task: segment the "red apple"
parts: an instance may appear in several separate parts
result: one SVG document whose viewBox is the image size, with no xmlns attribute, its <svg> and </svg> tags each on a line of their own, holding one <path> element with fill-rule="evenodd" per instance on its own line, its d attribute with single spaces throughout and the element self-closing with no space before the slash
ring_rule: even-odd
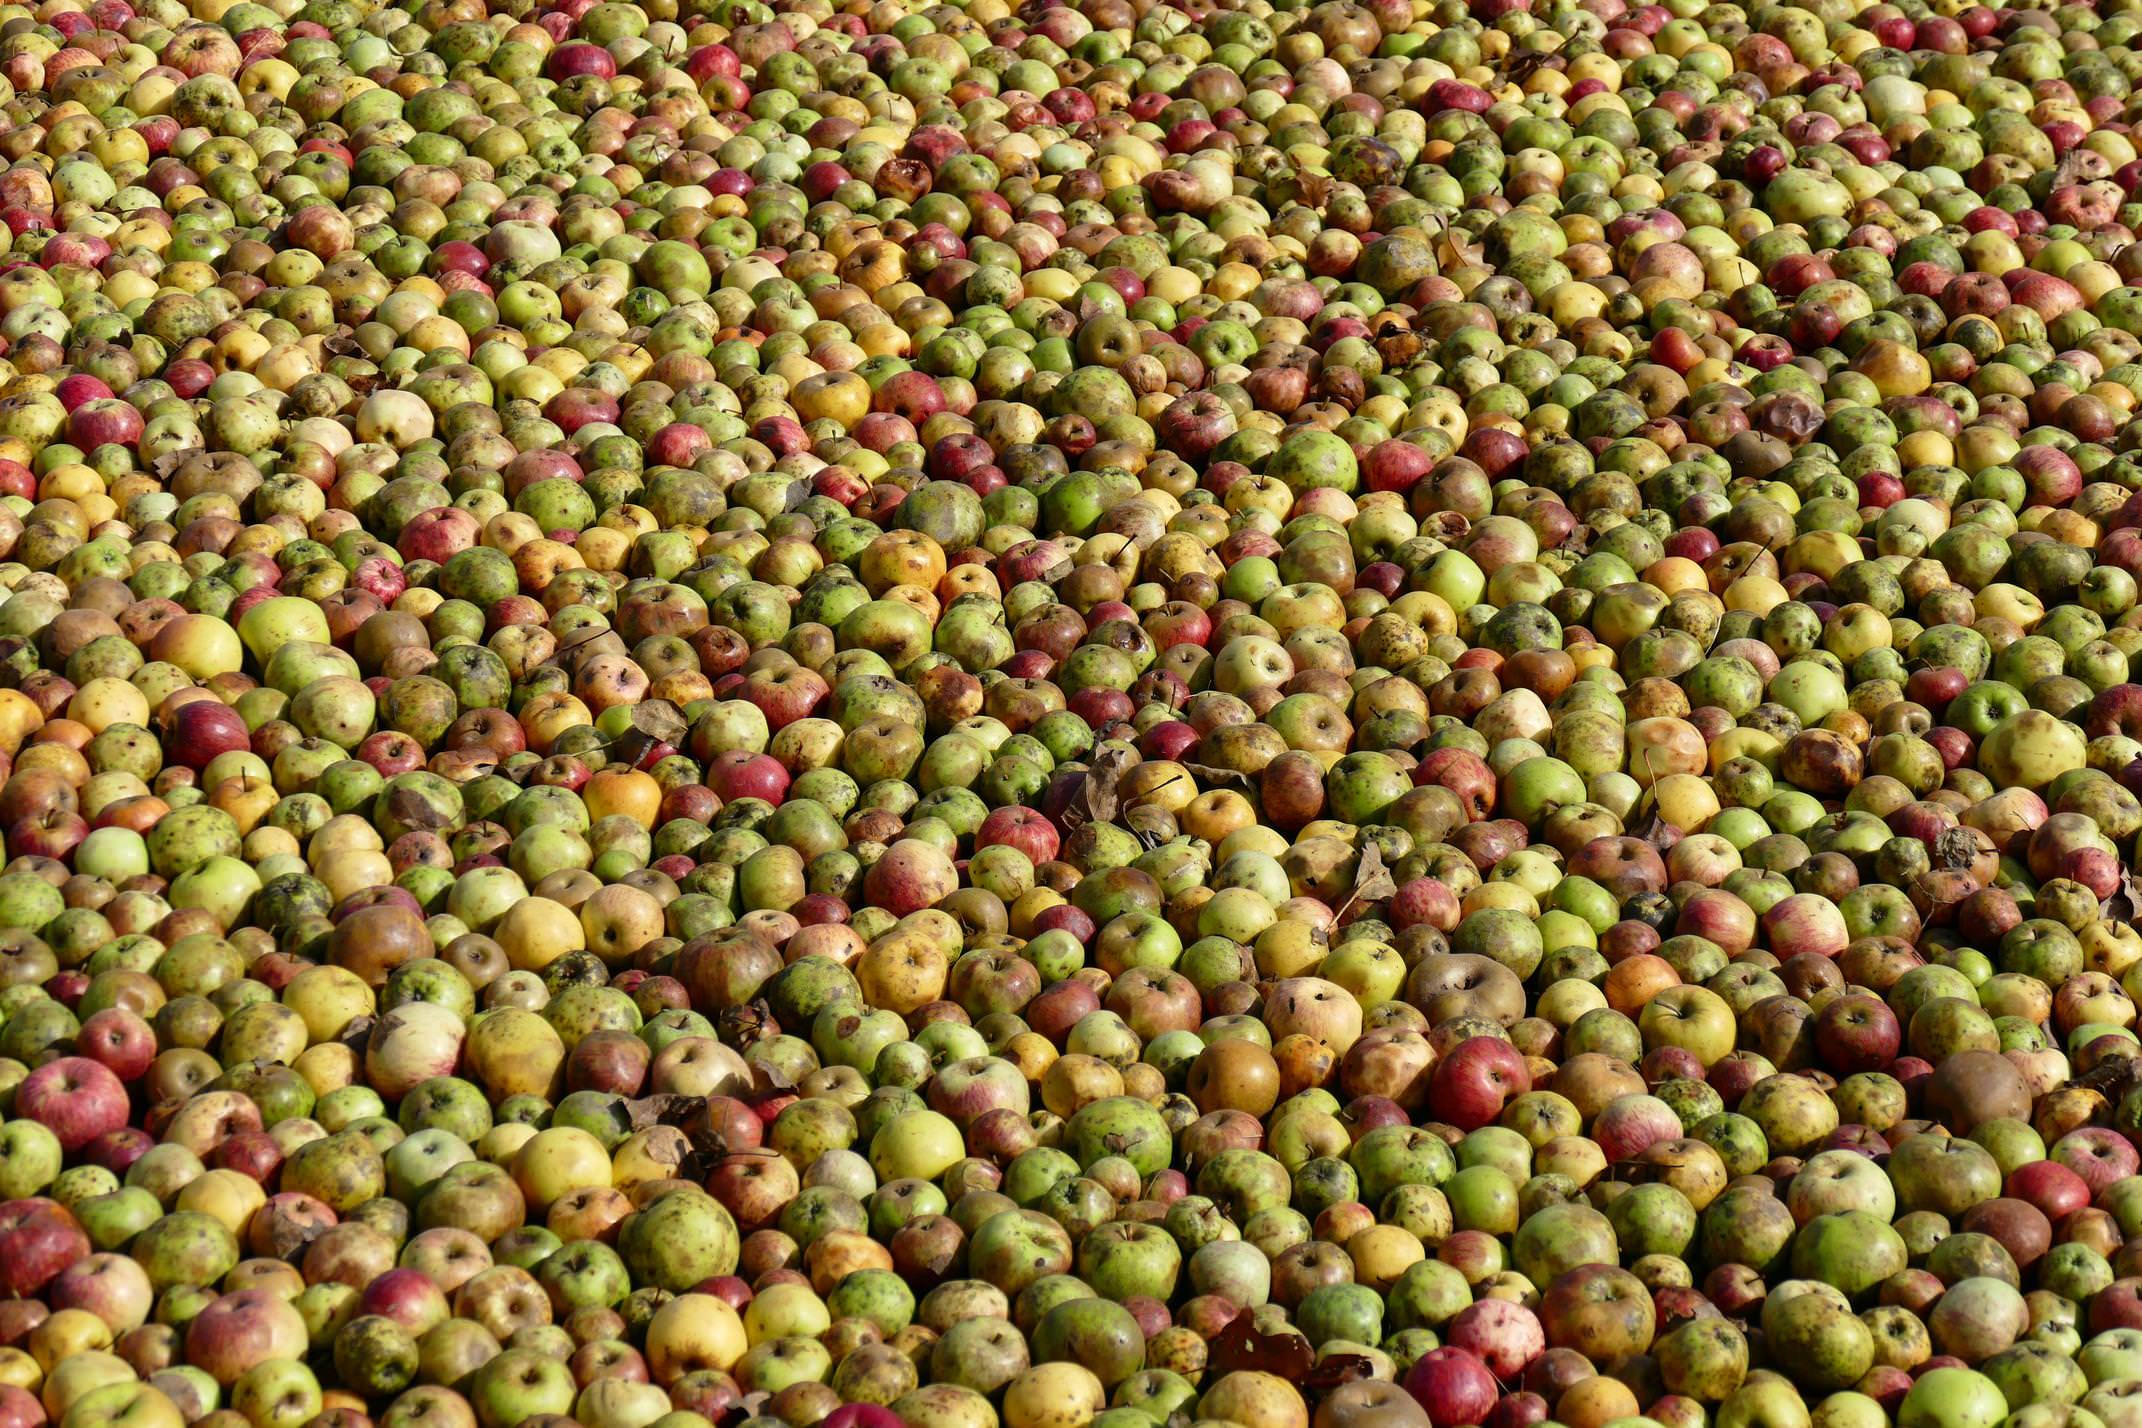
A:
<svg viewBox="0 0 2142 1428">
<path fill-rule="evenodd" d="M 142 1017 L 122 1007 L 109 1007 L 87 1018 L 75 1039 L 75 1048 L 81 1056 L 104 1065 L 123 1082 L 132 1082 L 145 1074 L 159 1052 L 154 1030 Z"/>
<path fill-rule="evenodd" d="M 1523 1056 L 1510 1042 L 1491 1036 L 1476 1036 L 1460 1044 L 1436 1066 L 1430 1088 L 1429 1104 L 1435 1118 L 1469 1132 L 1495 1122 L 1510 1100 L 1531 1090 L 1530 1075 Z"/>
<path fill-rule="evenodd" d="M 124 1084 L 112 1070 L 100 1062 L 79 1055 L 54 1060 L 30 1072 L 15 1090 L 15 1112 L 48 1127 L 68 1152 L 78 1151 L 101 1135 L 127 1127 L 129 1100 Z"/>
<path fill-rule="evenodd" d="M 1492 1372 L 1480 1358 L 1463 1348 L 1445 1347 L 1430 1351 L 1417 1361 L 1407 1376 L 1405 1386 L 1428 1415 L 1435 1428 L 1457 1428 L 1461 1425 L 1481 1425 L 1495 1406 L 1501 1391 Z"/>
</svg>

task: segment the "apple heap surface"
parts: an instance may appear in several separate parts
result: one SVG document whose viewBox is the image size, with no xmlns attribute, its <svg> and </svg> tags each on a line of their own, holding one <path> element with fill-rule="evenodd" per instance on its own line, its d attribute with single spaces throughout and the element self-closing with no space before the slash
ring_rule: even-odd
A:
<svg viewBox="0 0 2142 1428">
<path fill-rule="evenodd" d="M 2142 1428 L 2142 601 L 2142 0 L 23 0 L 0 14 L 0 1428 Z"/>
</svg>

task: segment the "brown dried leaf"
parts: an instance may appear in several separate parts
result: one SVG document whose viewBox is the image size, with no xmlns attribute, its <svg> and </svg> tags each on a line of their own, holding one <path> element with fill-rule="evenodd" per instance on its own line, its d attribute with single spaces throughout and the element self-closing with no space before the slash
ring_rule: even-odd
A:
<svg viewBox="0 0 2142 1428">
<path fill-rule="evenodd" d="M 763 1095 L 794 1091 L 796 1082 L 783 1071 L 762 1062 L 753 1066 L 755 1091 Z"/>
<path fill-rule="evenodd" d="M 659 742 L 677 744 L 689 733 L 689 723 L 678 708 L 671 701 L 664 699 L 645 700 L 632 711 L 631 722 L 633 728 Z"/>
<path fill-rule="evenodd" d="M 1134 756 L 1124 749 L 1109 749 L 1101 754 L 1088 770 L 1083 780 L 1079 799 L 1090 822 L 1113 822 L 1119 807 L 1118 786 L 1123 775 L 1133 764 Z"/>
<path fill-rule="evenodd" d="M 684 1175 L 690 1179 L 704 1180 L 710 1177 L 732 1150 L 726 1139 L 706 1118 L 704 1098 L 693 1098 L 699 1101 L 684 1129 L 690 1152 L 682 1162 Z"/>
<path fill-rule="evenodd" d="M 1197 780 L 1201 787 L 1208 789 L 1226 788 L 1247 794 L 1253 791 L 1254 785 L 1249 776 L 1241 771 L 1194 763 L 1184 763 L 1184 767 Z"/>
<path fill-rule="evenodd" d="M 629 1100 L 624 1103 L 630 1118 L 632 1131 L 641 1131 L 657 1125 L 687 1126 L 694 1117 L 702 1114 L 706 1106 L 706 1097 L 675 1094 L 658 1094 L 652 1096 Z"/>
<path fill-rule="evenodd" d="M 1298 1333 L 1263 1334 L 1254 1326 L 1252 1312 L 1244 1310 L 1211 1339 L 1208 1352 L 1208 1371 L 1215 1379 L 1233 1371 L 1253 1370 L 1270 1373 L 1292 1381 L 1301 1381 L 1314 1366 L 1314 1354 L 1306 1339 Z"/>
<path fill-rule="evenodd" d="M 638 729 L 628 728 L 620 735 L 602 746 L 602 750 L 608 763 L 620 766 L 638 766 L 648 753 L 657 746 L 658 740 Z"/>
<path fill-rule="evenodd" d="M 1374 1376 L 1375 1366 L 1373 1361 L 1364 1355 L 1342 1353 L 1329 1355 L 1312 1367 L 1302 1380 L 1303 1386 L 1314 1392 L 1329 1392 L 1352 1382 L 1364 1380 Z"/>
<path fill-rule="evenodd" d="M 2142 878 L 2130 871 L 2123 874 L 2120 887 L 2101 904 L 2101 914 L 2106 920 L 2118 923 L 2133 923 L 2142 908 Z"/>
<path fill-rule="evenodd" d="M 1505 70 L 1511 83 L 1518 83 L 1533 72 L 1546 57 L 1545 52 L 1529 51 L 1510 56 L 1506 64 Z"/>
<path fill-rule="evenodd" d="M 1148 847 L 1156 847 L 1175 836 L 1173 821 L 1165 811 L 1151 805 L 1142 804 L 1130 810 L 1125 816 L 1125 823 L 1129 830 Z"/>
<path fill-rule="evenodd" d="M 1663 852 L 1672 846 L 1673 839 L 1662 841 L 1663 834 L 1668 830 L 1677 831 L 1658 814 L 1655 808 L 1627 830 L 1629 836 L 1642 840 Z"/>
<path fill-rule="evenodd" d="M 2109 1056 L 2075 1078 L 2072 1084 L 2077 1088 L 2096 1092 L 2109 1103 L 2118 1101 L 2134 1085 L 2138 1068 L 2137 1058 Z"/>
<path fill-rule="evenodd" d="M 677 1178 L 701 1182 L 709 1180 L 720 1167 L 722 1160 L 726 1158 L 727 1152 L 711 1153 L 695 1149 L 683 1159 L 678 1168 Z"/>
<path fill-rule="evenodd" d="M 1372 840 L 1364 843 L 1359 855 L 1354 886 L 1348 900 L 1363 899 L 1378 901 L 1395 896 L 1396 885 L 1392 874 L 1384 863 L 1380 846 Z"/>
</svg>

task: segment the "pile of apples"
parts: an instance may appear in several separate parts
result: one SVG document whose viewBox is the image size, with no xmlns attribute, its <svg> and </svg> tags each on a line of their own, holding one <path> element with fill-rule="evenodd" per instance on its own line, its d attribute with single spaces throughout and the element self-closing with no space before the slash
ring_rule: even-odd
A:
<svg viewBox="0 0 2142 1428">
<path fill-rule="evenodd" d="M 0 1428 L 2142 1428 L 2142 681 L 2142 202 L 2135 0 L 1662 0 L 36 0 L 0 10 Z"/>
</svg>

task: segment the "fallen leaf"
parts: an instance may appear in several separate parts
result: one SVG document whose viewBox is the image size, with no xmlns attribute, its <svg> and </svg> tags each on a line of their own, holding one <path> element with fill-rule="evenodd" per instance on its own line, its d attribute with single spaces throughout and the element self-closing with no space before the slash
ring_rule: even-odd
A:
<svg viewBox="0 0 2142 1428">
<path fill-rule="evenodd" d="M 2133 923 L 2142 908 L 2142 877 L 2131 871 L 2123 874 L 2120 887 L 2101 906 L 2101 913 L 2106 920 L 2124 924 Z"/>
<path fill-rule="evenodd" d="M 702 1114 L 696 1123 L 686 1129 L 687 1144 L 692 1148 L 680 1163 L 682 1177 L 702 1181 L 711 1177 L 730 1152 L 730 1146 L 725 1137 L 709 1125 Z"/>
<path fill-rule="evenodd" d="M 1312 1367 L 1302 1380 L 1304 1387 L 1316 1392 L 1329 1392 L 1352 1382 L 1373 1378 L 1375 1371 L 1375 1362 L 1363 1355 L 1346 1353 L 1330 1354 Z"/>
<path fill-rule="evenodd" d="M 707 1102 L 706 1097 L 676 1094 L 658 1094 L 653 1096 L 628 1100 L 623 1104 L 629 1116 L 632 1131 L 641 1131 L 657 1125 L 686 1126 L 695 1117 L 703 1115 Z"/>
<path fill-rule="evenodd" d="M 1293 1381 L 1301 1381 L 1314 1366 L 1314 1354 L 1306 1338 L 1297 1333 L 1264 1334 L 1255 1328 L 1252 1312 L 1244 1310 L 1218 1332 L 1208 1344 L 1208 1372 L 1216 1378 L 1235 1371 L 1250 1370 L 1265 1372 Z"/>
<path fill-rule="evenodd" d="M 1086 771 L 1074 805 L 1089 822 L 1113 822 L 1119 807 L 1118 785 L 1123 775 L 1131 765 L 1133 756 L 1126 750 L 1110 749 L 1103 752 Z"/>
<path fill-rule="evenodd" d="M 1240 771 L 1193 763 L 1184 763 L 1184 768 L 1206 789 L 1229 788 L 1246 794 L 1252 792 L 1255 786 L 1248 775 Z"/>
<path fill-rule="evenodd" d="M 689 723 L 673 703 L 665 699 L 646 700 L 634 708 L 631 718 L 632 728 L 659 742 L 677 744 L 689 734 Z"/>
<path fill-rule="evenodd" d="M 1371 840 L 1361 849 L 1355 878 L 1354 895 L 1372 900 L 1381 900 L 1395 895 L 1396 889 L 1395 880 L 1384 862 L 1380 846 Z"/>
<path fill-rule="evenodd" d="M 1384 862 L 1379 845 L 1372 840 L 1365 843 L 1359 852 L 1353 886 L 1336 911 L 1341 916 L 1357 901 L 1364 899 L 1373 902 L 1393 897 L 1396 891 L 1395 880 Z"/>
<path fill-rule="evenodd" d="M 1549 58 L 1546 51 L 1522 51 L 1509 58 L 1504 69 L 1510 83 L 1519 83 Z"/>
<path fill-rule="evenodd" d="M 2108 1057 L 2075 1078 L 2072 1084 L 2079 1089 L 2095 1092 L 2108 1106 L 2119 1101 L 2136 1082 L 2137 1059 L 2132 1057 Z"/>
<path fill-rule="evenodd" d="M 1671 847 L 1679 838 L 1665 839 L 1664 835 L 1670 831 L 1677 835 L 1679 830 L 1661 818 L 1655 808 L 1627 830 L 1627 835 L 1645 842 L 1662 852 Z"/>
<path fill-rule="evenodd" d="M 776 1067 L 763 1062 L 752 1065 L 756 1094 L 765 1095 L 793 1091 L 796 1085 L 795 1080 Z"/>
<path fill-rule="evenodd" d="M 1162 809 L 1142 803 L 1125 814 L 1126 827 L 1148 847 L 1156 847 L 1172 838 L 1176 832 L 1172 820 Z"/>
</svg>

